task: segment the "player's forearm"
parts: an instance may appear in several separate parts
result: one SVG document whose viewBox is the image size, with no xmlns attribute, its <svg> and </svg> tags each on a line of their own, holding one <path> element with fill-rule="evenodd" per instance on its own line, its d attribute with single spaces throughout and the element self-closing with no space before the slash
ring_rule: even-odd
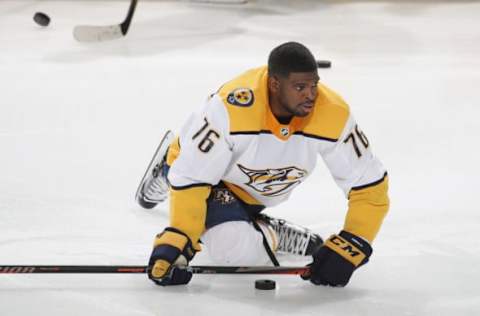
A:
<svg viewBox="0 0 480 316">
<path fill-rule="evenodd" d="M 352 189 L 349 195 L 349 207 L 344 226 L 344 230 L 362 237 L 371 243 L 375 238 L 389 209 L 388 184 L 388 176 L 385 176 L 382 181 L 374 185 L 358 189 Z"/>
<path fill-rule="evenodd" d="M 208 185 L 202 185 L 200 186 L 191 186 L 187 188 L 171 188 L 170 193 L 170 225 L 175 228 L 181 231 L 189 237 L 196 251 L 200 250 L 199 240 L 201 235 L 205 229 L 205 224 L 207 204 L 206 201 L 212 188 Z"/>
</svg>

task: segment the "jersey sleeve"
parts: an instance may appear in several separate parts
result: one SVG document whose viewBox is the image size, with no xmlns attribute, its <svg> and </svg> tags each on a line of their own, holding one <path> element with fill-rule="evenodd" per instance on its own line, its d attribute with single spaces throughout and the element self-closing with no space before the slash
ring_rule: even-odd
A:
<svg viewBox="0 0 480 316">
<path fill-rule="evenodd" d="M 350 115 L 338 141 L 330 148 L 323 150 L 321 154 L 335 181 L 348 199 L 348 209 L 344 225 L 345 230 L 372 242 L 376 236 L 389 209 L 388 186 L 388 178 L 386 170 L 378 158 L 373 154 L 369 140 L 361 130 L 351 115 Z"/>
<path fill-rule="evenodd" d="M 192 114 L 182 128 L 179 134 L 179 153 L 175 161 L 171 166 L 168 177 L 170 184 L 174 187 L 183 187 L 193 185 L 204 184 L 215 185 L 221 180 L 230 161 L 232 156 L 232 146 L 228 139 L 229 135 L 228 122 L 228 116 L 225 108 L 221 100 L 214 96 L 200 112 Z"/>
<path fill-rule="evenodd" d="M 182 231 L 190 237 L 195 248 L 200 251 L 198 241 L 205 228 L 207 201 L 212 186 L 217 184 L 223 176 L 232 156 L 232 146 L 228 139 L 229 133 L 228 115 L 222 101 L 214 95 L 206 104 L 201 111 L 192 114 L 181 129 L 177 139 L 170 151 L 175 152 L 175 158 L 167 157 L 167 161 L 171 161 L 168 178 L 171 187 L 170 194 L 170 225 Z"/>
</svg>

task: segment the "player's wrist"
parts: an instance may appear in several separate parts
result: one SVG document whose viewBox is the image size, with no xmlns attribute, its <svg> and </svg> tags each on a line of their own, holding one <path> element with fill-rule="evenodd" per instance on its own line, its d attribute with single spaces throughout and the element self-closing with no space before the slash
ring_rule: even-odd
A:
<svg viewBox="0 0 480 316">
<path fill-rule="evenodd" d="M 184 233 L 178 229 L 171 227 L 166 227 L 164 231 L 156 236 L 154 242 L 154 250 L 158 248 L 163 245 L 168 247 L 172 247 L 178 249 L 179 253 L 185 257 L 187 261 L 191 261 L 195 255 L 196 251 L 193 247 L 191 239 Z"/>
<path fill-rule="evenodd" d="M 185 284 L 189 282 L 193 274 L 186 269 L 189 262 L 194 258 L 195 252 L 189 237 L 178 229 L 171 227 L 167 227 L 163 232 L 157 235 L 154 241 L 154 247 L 149 262 L 148 277 L 157 284 L 162 285 L 166 285 Z"/>
</svg>

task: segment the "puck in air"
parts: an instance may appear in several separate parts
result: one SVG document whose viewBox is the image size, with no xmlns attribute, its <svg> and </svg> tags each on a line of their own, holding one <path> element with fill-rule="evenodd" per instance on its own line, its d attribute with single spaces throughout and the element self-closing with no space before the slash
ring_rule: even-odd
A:
<svg viewBox="0 0 480 316">
<path fill-rule="evenodd" d="M 260 280 L 256 280 L 255 283 L 255 288 L 261 290 L 271 290 L 275 289 L 276 285 L 275 281 L 266 279 L 262 279 Z"/>
<path fill-rule="evenodd" d="M 45 27 L 49 25 L 50 21 L 50 17 L 44 13 L 40 12 L 36 12 L 33 18 L 33 19 L 38 25 L 43 26 Z"/>
<path fill-rule="evenodd" d="M 331 61 L 327 60 L 319 60 L 315 61 L 317 62 L 317 67 L 320 68 L 330 68 L 331 66 Z"/>
</svg>

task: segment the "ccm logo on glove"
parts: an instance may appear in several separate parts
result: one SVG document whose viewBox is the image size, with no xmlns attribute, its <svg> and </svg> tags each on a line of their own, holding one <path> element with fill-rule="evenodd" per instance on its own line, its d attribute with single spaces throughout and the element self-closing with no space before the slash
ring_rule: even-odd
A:
<svg viewBox="0 0 480 316">
<path fill-rule="evenodd" d="M 332 235 L 327 241 L 325 245 L 333 250 L 344 258 L 349 261 L 357 267 L 367 256 L 352 243 L 356 242 L 358 245 L 358 241 L 354 238 L 351 239 L 351 243 L 338 235 Z"/>
</svg>

